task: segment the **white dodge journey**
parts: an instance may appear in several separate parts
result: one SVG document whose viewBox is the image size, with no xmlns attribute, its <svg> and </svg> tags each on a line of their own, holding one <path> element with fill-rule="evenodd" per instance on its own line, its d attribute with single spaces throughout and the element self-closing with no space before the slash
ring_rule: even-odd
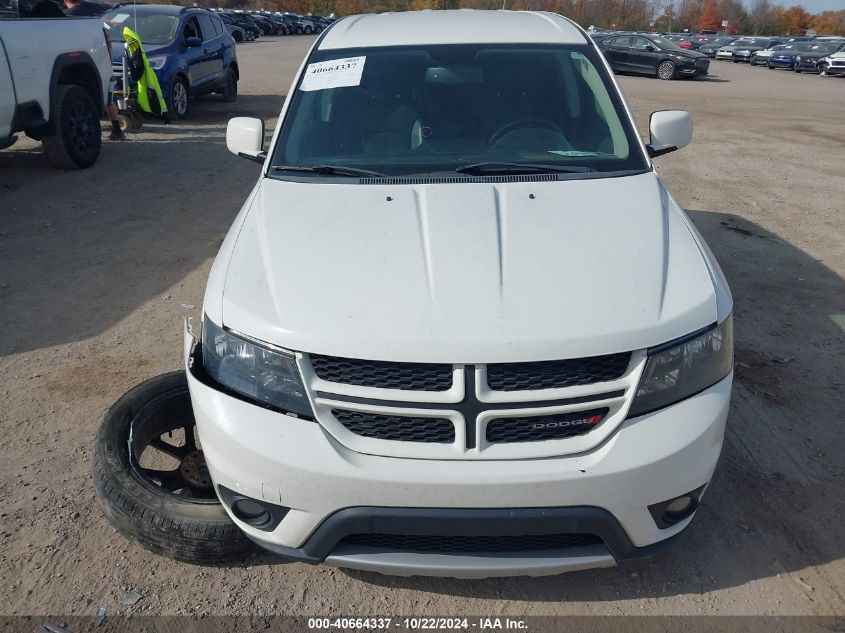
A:
<svg viewBox="0 0 845 633">
<path fill-rule="evenodd" d="M 655 173 L 651 159 L 689 144 L 693 127 L 686 111 L 660 111 L 651 115 L 649 144 L 643 142 L 607 63 L 582 29 L 557 14 L 498 11 L 427 11 L 347 17 L 319 36 L 295 78 L 268 149 L 261 120 L 236 117 L 228 123 L 227 148 L 262 164 L 261 175 L 222 245 L 208 278 L 201 328 L 189 326 L 185 339 L 187 374 L 197 428 L 215 492 L 236 525 L 256 544 L 290 559 L 387 573 L 456 576 L 538 575 L 602 566 L 650 553 L 687 528 L 711 479 L 721 450 L 732 384 L 732 301 L 725 279 L 706 244 Z"/>
</svg>

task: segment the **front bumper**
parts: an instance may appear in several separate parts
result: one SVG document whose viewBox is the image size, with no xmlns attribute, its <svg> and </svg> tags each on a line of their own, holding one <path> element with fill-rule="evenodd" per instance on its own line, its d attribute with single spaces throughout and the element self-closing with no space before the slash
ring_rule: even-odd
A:
<svg viewBox="0 0 845 633">
<path fill-rule="evenodd" d="M 793 68 L 795 64 L 794 59 L 789 59 L 787 60 L 770 58 L 768 62 L 768 67 L 779 68 Z"/>
<path fill-rule="evenodd" d="M 626 421 L 603 443 L 589 452 L 557 458 L 478 461 L 415 459 L 377 456 L 352 451 L 335 440 L 319 423 L 290 417 L 226 395 L 207 383 L 201 372 L 188 371 L 188 382 L 205 459 L 219 495 L 220 485 L 246 496 L 291 508 L 273 531 L 259 530 L 231 516 L 245 534 L 264 547 L 289 558 L 397 574 L 465 576 L 540 575 L 590 567 L 610 566 L 618 560 L 649 552 L 655 544 L 678 534 L 689 524 L 691 517 L 664 529 L 658 528 L 647 506 L 702 488 L 710 481 L 722 446 L 733 375 L 696 396 L 660 411 Z M 441 523 L 454 513 L 485 512 L 511 518 L 510 529 L 521 530 L 536 524 L 529 517 L 538 511 L 551 516 L 557 531 L 587 530 L 600 536 L 603 544 L 534 553 L 450 554 L 389 551 L 341 544 L 342 537 L 363 529 L 371 532 L 381 528 L 379 516 L 398 512 L 436 512 L 437 520 L 417 522 L 429 526 Z M 473 529 L 484 534 L 487 521 L 475 520 Z M 349 516 L 363 513 L 363 523 L 345 523 Z M 186 354 L 190 354 L 193 338 L 186 334 Z M 340 524 L 353 526 L 337 530 L 338 517 L 347 517 Z M 517 521 L 527 512 L 529 519 Z"/>
<path fill-rule="evenodd" d="M 826 74 L 829 76 L 845 76 L 845 65 L 828 65 L 825 70 Z"/>
<path fill-rule="evenodd" d="M 795 68 L 804 72 L 819 72 L 818 62 L 815 58 L 811 60 L 803 60 L 795 64 Z"/>
<path fill-rule="evenodd" d="M 709 70 L 709 59 L 707 65 L 699 64 L 678 65 L 676 68 L 679 75 L 686 76 L 696 76 L 707 75 Z"/>
</svg>

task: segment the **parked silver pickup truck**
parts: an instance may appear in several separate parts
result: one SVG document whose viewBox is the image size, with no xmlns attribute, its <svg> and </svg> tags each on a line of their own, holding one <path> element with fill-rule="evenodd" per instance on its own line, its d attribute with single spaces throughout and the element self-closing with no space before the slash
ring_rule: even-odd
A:
<svg viewBox="0 0 845 633">
<path fill-rule="evenodd" d="M 0 20 L 0 149 L 11 146 L 17 139 L 16 134 L 23 133 L 36 140 L 42 141 L 48 158 L 55 166 L 65 168 L 87 168 L 94 164 L 99 156 L 101 140 L 100 121 L 108 94 L 111 71 L 111 59 L 101 19 L 95 18 L 14 18 Z"/>
</svg>

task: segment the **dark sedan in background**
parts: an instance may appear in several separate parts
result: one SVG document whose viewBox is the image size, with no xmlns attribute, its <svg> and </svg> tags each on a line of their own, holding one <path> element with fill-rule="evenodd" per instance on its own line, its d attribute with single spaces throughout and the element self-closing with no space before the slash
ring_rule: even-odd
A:
<svg viewBox="0 0 845 633">
<path fill-rule="evenodd" d="M 826 42 L 811 46 L 809 50 L 800 52 L 795 58 L 793 69 L 797 73 L 807 72 L 820 73 L 819 61 L 824 58 L 845 48 L 845 43 L 841 42 Z"/>
<path fill-rule="evenodd" d="M 738 45 L 734 50 L 732 54 L 732 61 L 735 63 L 750 63 L 753 55 L 757 52 L 762 51 L 782 43 L 782 40 L 776 39 L 767 40 L 765 39 L 758 39 L 748 44 Z"/>
<path fill-rule="evenodd" d="M 652 75 L 665 80 L 681 77 L 694 77 L 708 74 L 709 60 L 703 53 L 681 48 L 666 38 L 642 34 L 612 34 L 602 37 L 595 37 L 596 44 L 603 53 L 614 72 Z"/>
<path fill-rule="evenodd" d="M 736 37 L 719 37 L 711 39 L 699 47 L 699 51 L 710 58 L 715 58 L 716 51 L 723 46 L 729 45 L 739 38 Z"/>
</svg>

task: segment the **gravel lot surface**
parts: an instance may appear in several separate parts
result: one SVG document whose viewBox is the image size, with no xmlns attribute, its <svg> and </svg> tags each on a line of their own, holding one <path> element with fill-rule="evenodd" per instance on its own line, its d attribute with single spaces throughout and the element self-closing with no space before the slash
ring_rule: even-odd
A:
<svg viewBox="0 0 845 633">
<path fill-rule="evenodd" d="M 713 484 L 693 525 L 677 544 L 654 558 L 614 568 L 546 578 L 469 581 L 386 577 L 288 563 L 262 553 L 229 568 L 195 567 L 160 558 L 123 539 L 107 523 L 94 502 L 90 472 L 93 434 L 105 409 L 138 381 L 180 367 L 182 317 L 199 316 L 206 275 L 221 240 L 259 173 L 259 165 L 230 156 L 224 144 L 225 123 L 232 114 L 263 117 L 271 130 L 291 79 L 313 37 L 287 37 L 240 45 L 241 96 L 231 107 L 213 96 L 197 101 L 190 119 L 168 127 L 151 120 L 125 144 L 105 143 L 99 164 L 84 173 L 50 169 L 39 145 L 27 140 L 0 154 L 0 569 L 0 615 L 94 615 L 101 604 L 108 605 L 110 617 L 126 614 L 466 614 L 790 614 L 845 615 L 845 398 L 845 225 L 845 81 L 714 62 L 710 80 L 666 82 L 648 78 L 619 78 L 643 132 L 651 111 L 678 107 L 691 111 L 697 128 L 692 146 L 656 161 L 661 175 L 704 234 L 729 279 L 735 300 L 737 378 L 725 449 Z M 132 607 L 117 602 L 130 589 L 145 596 Z"/>
</svg>

